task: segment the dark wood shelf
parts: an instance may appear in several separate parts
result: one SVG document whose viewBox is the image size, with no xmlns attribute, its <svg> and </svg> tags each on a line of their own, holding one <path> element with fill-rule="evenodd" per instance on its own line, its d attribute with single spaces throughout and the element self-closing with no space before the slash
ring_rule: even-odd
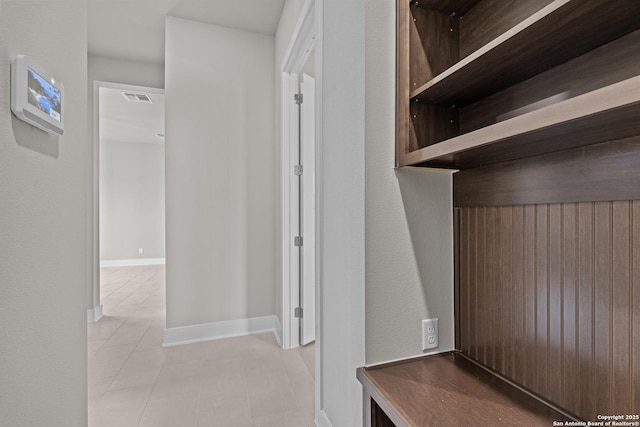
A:
<svg viewBox="0 0 640 427">
<path fill-rule="evenodd" d="M 455 14 L 461 16 L 478 4 L 482 0 L 418 0 L 421 7 L 428 9 L 434 10 L 447 15 Z M 407 0 L 408 4 L 416 0 Z"/>
<path fill-rule="evenodd" d="M 593 0 L 586 2 L 578 0 L 556 0 L 526 19 L 411 92 L 410 97 L 414 100 L 442 106 L 463 106 L 525 80 L 630 32 L 640 28 L 640 2 L 633 0 L 613 1 L 607 0 Z"/>
<path fill-rule="evenodd" d="M 382 419 L 389 420 L 397 427 L 408 427 L 436 425 L 441 426 L 485 425 L 489 426 L 540 425 L 550 426 L 555 421 L 567 421 L 575 418 L 561 412 L 471 361 L 457 352 L 448 353 L 368 368 L 358 368 L 357 376 L 365 391 L 365 405 L 374 405 L 374 410 L 379 408 L 386 414 Z M 371 425 L 391 425 L 374 421 L 380 417 L 373 414 Z"/>
<path fill-rule="evenodd" d="M 465 134 L 407 153 L 405 157 L 405 165 L 414 165 L 454 169 L 466 169 L 578 147 L 594 144 L 640 134 L 640 76 L 638 76 L 595 90 Z"/>
</svg>

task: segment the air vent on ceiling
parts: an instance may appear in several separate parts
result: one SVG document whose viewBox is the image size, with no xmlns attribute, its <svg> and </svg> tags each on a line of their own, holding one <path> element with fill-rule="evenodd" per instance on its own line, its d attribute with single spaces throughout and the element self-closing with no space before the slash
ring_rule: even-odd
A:
<svg viewBox="0 0 640 427">
<path fill-rule="evenodd" d="M 144 93 L 122 92 L 122 93 L 128 101 L 135 102 L 153 103 L 149 95 Z"/>
</svg>

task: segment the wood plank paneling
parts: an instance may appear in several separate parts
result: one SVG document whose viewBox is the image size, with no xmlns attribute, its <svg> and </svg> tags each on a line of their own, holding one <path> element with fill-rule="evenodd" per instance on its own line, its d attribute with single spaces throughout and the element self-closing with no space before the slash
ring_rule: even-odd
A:
<svg viewBox="0 0 640 427">
<path fill-rule="evenodd" d="M 560 236 L 562 247 L 562 347 L 561 373 L 562 400 L 566 402 L 566 408 L 573 413 L 578 410 L 578 398 L 579 394 L 576 390 L 571 388 L 571 383 L 578 375 L 578 365 L 577 348 L 578 340 L 577 329 L 578 319 L 577 304 L 578 296 L 576 283 L 577 273 L 577 228 L 578 224 L 577 217 L 577 206 L 573 204 L 562 205 L 562 235 Z"/>
<path fill-rule="evenodd" d="M 478 347 L 476 343 L 476 337 L 479 335 L 478 330 L 478 321 L 479 317 L 476 308 L 480 299 L 480 294 L 478 290 L 479 278 L 477 267 L 479 264 L 477 259 L 478 247 L 478 209 L 472 208 L 463 210 L 463 212 L 468 211 L 468 217 L 469 221 L 468 225 L 469 231 L 468 243 L 470 248 L 469 253 L 468 269 L 469 273 L 469 318 L 466 322 L 468 325 L 469 333 L 468 337 L 469 341 L 469 350 L 468 354 L 477 359 L 479 355 Z"/>
<path fill-rule="evenodd" d="M 535 350 L 536 348 L 536 288 L 535 284 L 536 278 L 535 272 L 536 246 L 536 207 L 532 205 L 524 206 L 524 239 L 525 243 L 524 252 L 524 275 L 525 285 L 524 306 L 525 320 L 524 318 L 525 330 L 525 382 L 522 384 L 533 390 L 536 390 L 537 367 Z"/>
<path fill-rule="evenodd" d="M 563 302 L 562 258 L 563 258 L 562 248 L 563 228 L 563 206 L 556 204 L 548 205 L 549 218 L 548 237 L 548 280 L 547 284 L 548 290 L 548 315 L 547 319 L 548 335 L 548 396 L 551 401 L 562 401 L 562 384 L 563 320 L 562 312 Z"/>
<path fill-rule="evenodd" d="M 595 237 L 594 272 L 595 276 L 594 321 L 595 352 L 594 379 L 596 386 L 594 390 L 595 396 L 595 406 L 602 413 L 610 413 L 610 405 L 611 383 L 610 375 L 611 353 L 611 334 L 612 324 L 610 320 L 612 316 L 611 309 L 611 292 L 612 282 L 611 259 L 612 255 L 611 246 L 611 203 L 600 202 L 595 204 Z"/>
<path fill-rule="evenodd" d="M 631 316 L 629 300 L 630 290 L 630 201 L 612 202 L 612 273 L 611 300 L 612 306 L 611 311 L 612 331 L 611 344 L 611 372 L 610 377 L 612 392 L 611 397 L 611 413 L 624 413 L 630 406 L 631 385 L 629 381 L 630 357 L 630 344 Z"/>
<path fill-rule="evenodd" d="M 478 329 L 475 335 L 476 357 L 480 358 L 488 363 L 486 348 L 488 344 L 485 333 L 488 327 L 487 316 L 488 318 L 488 300 L 486 296 L 485 288 L 486 276 L 485 278 L 486 264 L 486 209 L 477 209 L 476 214 L 476 235 L 478 240 L 476 254 L 476 285 L 477 301 L 475 310 L 477 318 Z"/>
<path fill-rule="evenodd" d="M 498 310 L 497 311 L 500 323 L 502 326 L 502 331 L 495 331 L 498 336 L 496 340 L 497 345 L 496 350 L 496 370 L 502 370 L 513 378 L 514 330 L 513 312 L 509 310 L 503 310 L 502 307 L 511 305 L 513 301 L 513 279 L 511 276 L 511 266 L 513 262 L 512 234 L 513 226 L 512 208 L 507 207 L 498 207 L 499 229 L 500 233 L 498 247 L 500 254 L 500 274 L 499 272 L 501 292 L 500 298 L 496 298 Z"/>
<path fill-rule="evenodd" d="M 498 319 L 497 314 L 499 306 L 496 300 L 496 294 L 500 291 L 499 280 L 500 251 L 498 250 L 497 237 L 499 230 L 499 225 L 497 215 L 497 210 L 494 206 L 486 209 L 485 220 L 485 265 L 483 287 L 484 299 L 486 308 L 483 325 L 483 334 L 486 338 L 485 357 L 486 364 L 491 368 L 496 369 L 496 339 L 500 333 L 497 329 L 500 329 L 502 325 Z"/>
<path fill-rule="evenodd" d="M 527 369 L 525 358 L 526 350 L 525 313 L 525 296 L 524 285 L 525 281 L 524 266 L 525 246 L 524 223 L 524 207 L 519 206 L 512 208 L 512 271 L 510 272 L 512 287 L 513 285 L 512 303 L 504 305 L 513 307 L 513 310 L 504 310 L 510 312 L 513 320 L 513 338 L 511 350 L 512 358 L 511 362 L 513 365 L 511 374 L 507 374 L 517 382 L 521 384 L 525 384 L 525 373 Z"/>
<path fill-rule="evenodd" d="M 575 389 L 579 392 L 579 409 L 576 413 L 584 413 L 595 405 L 594 392 L 596 385 L 594 381 L 594 327 L 593 320 L 595 285 L 594 274 L 594 236 L 595 228 L 593 203 L 579 203 L 578 208 L 578 267 L 577 276 L 579 297 L 577 302 L 578 318 L 578 329 L 577 333 L 579 365 L 579 376 L 582 380 L 581 387 Z"/>
<path fill-rule="evenodd" d="M 468 218 L 460 218 L 461 215 L 469 216 L 469 211 L 463 211 L 456 209 L 456 221 L 458 233 L 455 238 L 455 244 L 457 242 L 456 253 L 459 258 L 456 262 L 459 276 L 455 281 L 458 293 L 457 300 L 459 305 L 454 315 L 456 319 L 461 319 L 460 312 L 462 311 L 469 312 L 470 290 L 468 266 L 469 268 L 469 252 L 471 249 L 468 240 L 463 242 L 459 237 L 461 223 L 465 223 L 466 230 L 463 232 L 467 240 L 469 238 L 468 231 L 469 223 Z M 464 345 L 464 350 L 468 355 L 469 349 L 468 345 L 469 341 L 469 322 L 458 321 L 456 325 L 458 335 L 456 338 L 456 348 L 462 349 Z M 461 255 L 461 251 L 466 252 Z M 464 263 L 460 262 L 465 259 Z"/>
<path fill-rule="evenodd" d="M 460 338 L 460 349 L 466 354 L 583 419 L 596 420 L 597 414 L 635 414 L 640 412 L 640 316 L 637 312 L 640 301 L 640 201 L 615 201 L 492 207 L 458 207 L 459 262 L 466 270 L 460 277 L 461 300 L 467 308 L 459 309 L 459 319 L 465 331 Z"/>
<path fill-rule="evenodd" d="M 640 201 L 634 201 L 632 208 L 632 231 L 630 234 L 632 237 L 631 255 L 630 259 L 632 264 L 631 275 L 630 304 L 630 311 L 632 314 L 631 329 L 632 328 L 631 338 L 632 342 L 631 347 L 631 355 L 632 355 L 630 367 L 631 377 L 631 400 L 632 408 L 640 408 L 640 291 L 638 283 L 640 280 Z"/>
<path fill-rule="evenodd" d="M 535 289 L 536 297 L 535 301 L 536 331 L 534 352 L 536 356 L 535 363 L 537 368 L 537 372 L 535 386 L 540 394 L 546 395 L 548 391 L 548 353 L 549 337 L 548 314 L 548 260 L 549 256 L 548 245 L 549 230 L 548 227 L 548 205 L 537 205 L 535 210 L 536 212 L 536 223 L 535 252 L 534 256 L 535 262 Z"/>
</svg>

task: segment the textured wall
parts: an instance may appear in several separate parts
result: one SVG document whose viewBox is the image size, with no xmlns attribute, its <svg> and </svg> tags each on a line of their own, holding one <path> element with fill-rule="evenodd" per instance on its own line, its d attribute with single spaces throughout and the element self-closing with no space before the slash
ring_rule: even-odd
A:
<svg viewBox="0 0 640 427">
<path fill-rule="evenodd" d="M 2 1 L 0 6 L 0 135 L 0 343 L 0 424 L 10 426 L 81 426 L 87 423 L 86 292 L 90 269 L 90 256 L 86 250 L 91 244 L 89 234 L 90 203 L 86 184 L 91 174 L 91 154 L 88 147 L 87 120 L 86 3 L 82 1 Z M 65 85 L 65 134 L 60 137 L 52 136 L 17 119 L 10 111 L 9 59 L 16 54 L 27 54 Z"/>
<path fill-rule="evenodd" d="M 322 64 L 318 76 L 322 83 L 321 97 L 322 101 L 320 130 L 323 136 L 319 144 L 319 167 L 317 178 L 319 228 L 319 239 L 316 243 L 319 249 L 318 282 L 319 306 L 321 374 L 315 379 L 320 382 L 321 389 L 319 398 L 322 423 L 324 413 L 333 427 L 350 427 L 362 424 L 362 398 L 361 387 L 355 377 L 356 367 L 364 365 L 364 343 L 365 205 L 365 166 L 364 162 L 365 142 L 365 86 L 364 81 L 365 51 L 365 5 L 363 1 L 323 0 L 315 16 L 322 21 L 322 46 L 316 46 L 322 58 Z"/>
<path fill-rule="evenodd" d="M 395 91 L 395 3 L 390 1 L 367 1 L 366 135 L 366 357 L 369 364 L 422 354 L 421 319 L 439 318 L 439 347 L 436 352 L 451 350 L 454 346 L 453 293 L 453 256 L 452 179 L 450 172 L 407 168 L 394 171 Z"/>
<path fill-rule="evenodd" d="M 106 141 L 101 141 L 100 154 L 100 236 L 100 252 L 101 260 L 121 260 L 143 258 L 165 258 L 165 223 L 164 144 Z M 138 254 L 138 247 L 144 248 L 144 254 Z"/>
<path fill-rule="evenodd" d="M 274 135 L 274 38 L 168 16 L 166 34 L 166 103 L 165 112 L 167 287 L 167 324 L 168 328 L 275 314 L 276 238 L 277 186 L 278 172 L 274 154 L 277 150 Z"/>
</svg>

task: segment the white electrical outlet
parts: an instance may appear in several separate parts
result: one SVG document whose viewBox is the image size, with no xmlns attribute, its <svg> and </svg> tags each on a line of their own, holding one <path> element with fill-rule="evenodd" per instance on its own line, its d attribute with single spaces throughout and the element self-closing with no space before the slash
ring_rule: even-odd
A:
<svg viewBox="0 0 640 427">
<path fill-rule="evenodd" d="M 141 254 L 139 255 L 144 254 L 144 250 L 143 248 L 139 248 L 138 251 L 138 253 Z"/>
<path fill-rule="evenodd" d="M 438 341 L 438 319 L 437 318 L 433 319 L 426 319 L 422 321 L 422 338 L 423 350 L 426 350 L 436 348 L 439 346 Z"/>
</svg>

